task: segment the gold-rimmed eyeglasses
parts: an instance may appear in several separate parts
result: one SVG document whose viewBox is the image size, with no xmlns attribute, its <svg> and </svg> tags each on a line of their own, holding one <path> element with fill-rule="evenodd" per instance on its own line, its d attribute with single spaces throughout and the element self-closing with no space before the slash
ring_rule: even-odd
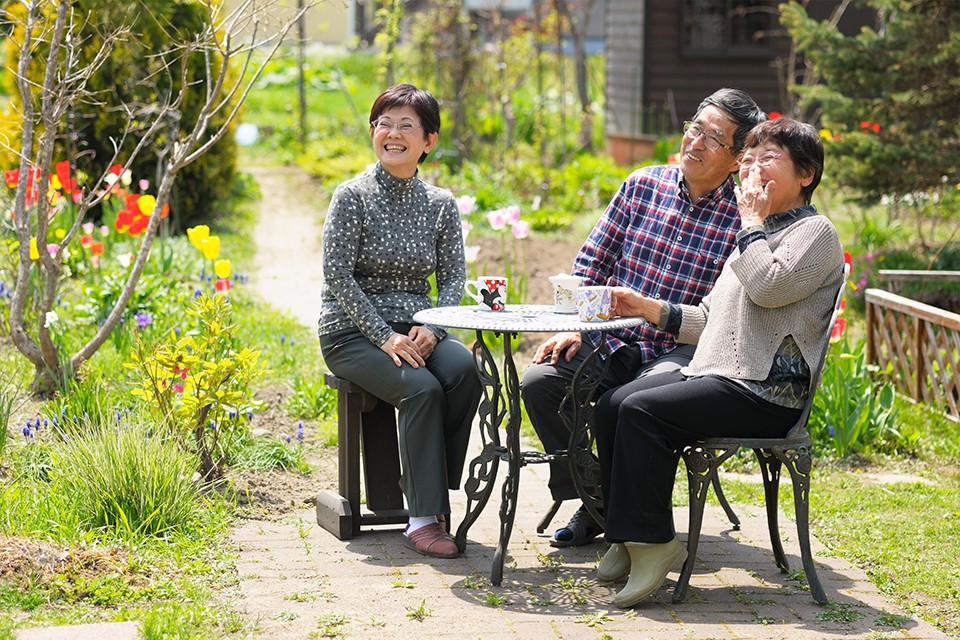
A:
<svg viewBox="0 0 960 640">
<path fill-rule="evenodd" d="M 697 124 L 691 121 L 685 121 L 683 124 L 683 130 L 684 134 L 688 139 L 693 140 L 702 135 L 704 138 L 704 146 L 711 151 L 715 151 L 721 148 L 727 149 L 732 151 L 732 147 L 722 142 L 715 136 L 707 132 Z"/>
</svg>

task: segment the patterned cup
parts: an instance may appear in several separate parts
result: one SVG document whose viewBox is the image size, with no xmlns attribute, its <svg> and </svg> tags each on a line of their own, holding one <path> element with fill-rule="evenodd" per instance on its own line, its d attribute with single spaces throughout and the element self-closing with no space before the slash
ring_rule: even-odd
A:
<svg viewBox="0 0 960 640">
<path fill-rule="evenodd" d="M 507 278 L 503 276 L 481 276 L 476 280 L 466 281 L 464 288 L 467 294 L 476 301 L 481 308 L 491 311 L 504 311 L 507 295 Z"/>
<path fill-rule="evenodd" d="M 548 278 L 553 287 L 554 293 L 554 310 L 556 313 L 571 314 L 578 312 L 576 300 L 576 290 L 582 278 L 578 276 L 559 273 Z"/>
<path fill-rule="evenodd" d="M 577 306 L 580 320 L 586 322 L 592 322 L 605 321 L 611 319 L 612 288 L 607 286 L 588 286 L 577 288 Z"/>
</svg>

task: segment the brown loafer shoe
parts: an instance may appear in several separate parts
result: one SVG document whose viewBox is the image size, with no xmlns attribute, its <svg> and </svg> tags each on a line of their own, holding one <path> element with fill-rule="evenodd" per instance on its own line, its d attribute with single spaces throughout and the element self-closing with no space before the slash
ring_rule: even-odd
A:
<svg viewBox="0 0 960 640">
<path fill-rule="evenodd" d="M 404 533 L 404 540 L 406 545 L 422 555 L 439 558 L 455 558 L 459 556 L 459 551 L 455 542 L 439 523 L 434 523 L 423 527 L 410 534 Z"/>
</svg>

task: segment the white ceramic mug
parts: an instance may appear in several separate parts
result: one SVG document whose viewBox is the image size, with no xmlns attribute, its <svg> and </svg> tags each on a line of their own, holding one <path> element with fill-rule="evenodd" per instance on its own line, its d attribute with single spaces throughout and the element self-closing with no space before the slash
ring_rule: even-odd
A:
<svg viewBox="0 0 960 640">
<path fill-rule="evenodd" d="M 605 321 L 611 319 L 612 287 L 605 286 L 578 287 L 576 297 L 580 321 L 589 322 Z"/>
<path fill-rule="evenodd" d="M 580 276 L 576 276 L 560 273 L 548 278 L 553 287 L 554 297 L 554 309 L 555 313 L 570 314 L 577 313 L 576 291 L 582 279 Z"/>
<path fill-rule="evenodd" d="M 492 311 L 504 311 L 507 297 L 507 278 L 503 276 L 494 276 L 486 275 L 466 282 L 464 288 L 467 294 L 477 302 L 480 307 Z"/>
</svg>

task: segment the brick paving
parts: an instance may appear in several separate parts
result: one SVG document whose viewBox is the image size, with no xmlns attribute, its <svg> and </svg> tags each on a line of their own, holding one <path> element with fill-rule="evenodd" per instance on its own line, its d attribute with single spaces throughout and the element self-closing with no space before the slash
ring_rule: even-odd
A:
<svg viewBox="0 0 960 640">
<path fill-rule="evenodd" d="M 239 607 L 260 622 L 260 637 L 275 640 L 316 637 L 372 638 L 380 640 L 416 638 L 552 640 L 589 638 L 642 639 L 709 638 L 723 639 L 948 638 L 932 625 L 911 617 L 880 593 L 864 573 L 813 541 L 818 571 L 832 605 L 818 607 L 802 584 L 777 569 L 770 549 L 763 508 L 736 506 L 743 530 L 733 531 L 718 506 L 707 506 L 699 555 L 685 603 L 673 604 L 670 598 L 676 575 L 672 573 L 654 598 L 634 610 L 622 611 L 611 604 L 618 585 L 601 584 L 595 577 L 596 564 L 605 547 L 602 542 L 580 548 L 556 549 L 548 545 L 548 535 L 536 533 L 536 524 L 550 503 L 543 466 L 522 469 L 518 511 L 501 587 L 492 587 L 488 579 L 499 530 L 498 489 L 470 533 L 465 556 L 451 560 L 428 559 L 404 547 L 398 527 L 365 531 L 353 540 L 341 541 L 316 525 L 314 512 L 307 509 L 279 522 L 251 521 L 239 526 L 233 536 L 239 547 Z M 781 518 L 784 546 L 792 567 L 801 568 L 792 520 Z M 678 508 L 675 515 L 680 537 L 685 540 L 686 508 Z M 575 506 L 571 503 L 562 508 L 555 522 L 565 522 Z M 463 497 L 457 493 L 454 510 L 462 513 Z"/>
</svg>

